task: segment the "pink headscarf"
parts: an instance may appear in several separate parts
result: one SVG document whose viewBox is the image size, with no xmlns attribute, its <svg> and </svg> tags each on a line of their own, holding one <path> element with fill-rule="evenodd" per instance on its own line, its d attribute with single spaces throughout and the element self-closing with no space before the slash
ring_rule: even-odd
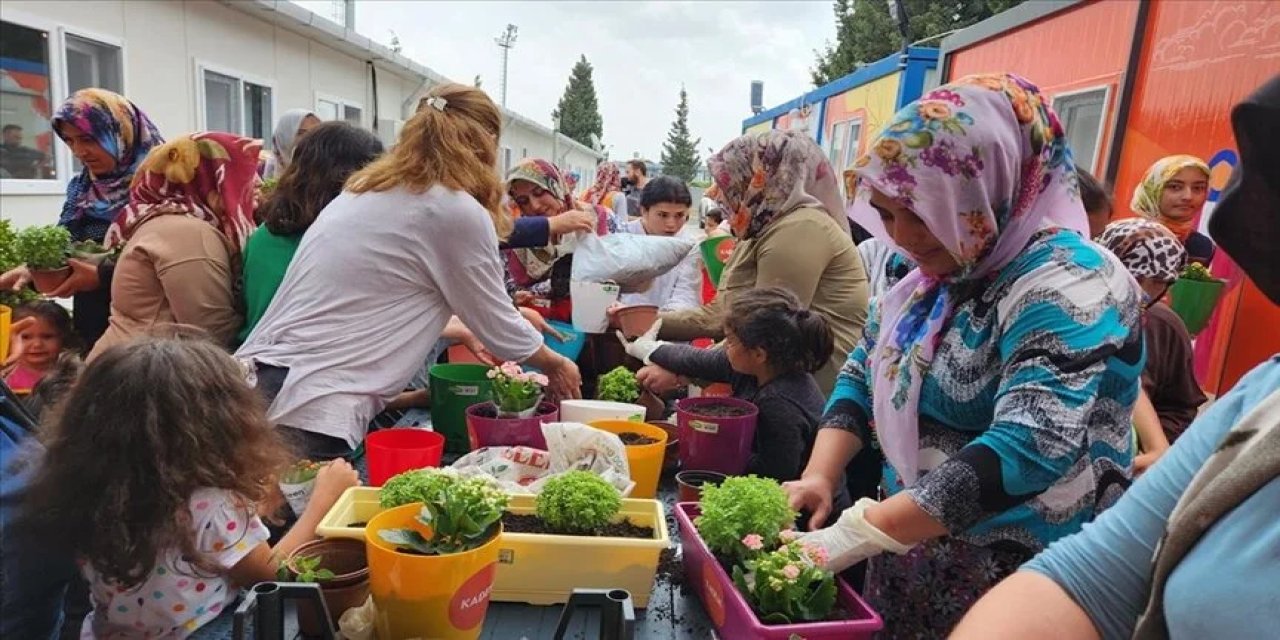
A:
<svg viewBox="0 0 1280 640">
<path fill-rule="evenodd" d="M 933 278 L 915 269 L 878 300 L 882 325 L 870 363 L 874 383 L 873 412 L 876 430 L 886 456 L 908 487 L 917 479 L 919 464 L 918 410 L 922 378 L 930 367 L 942 330 L 955 309 L 948 283 L 981 279 L 999 271 L 1021 253 L 1035 233 L 1048 228 L 1067 228 L 1087 236 L 1087 219 L 1079 195 L 1072 158 L 1057 116 L 1042 99 L 1038 88 L 1020 77 L 1009 74 L 970 76 L 938 88 L 900 110 L 851 170 L 858 180 L 849 215 L 871 233 L 893 244 L 870 201 L 871 187 L 896 200 L 920 217 L 961 266 L 946 278 Z"/>
</svg>

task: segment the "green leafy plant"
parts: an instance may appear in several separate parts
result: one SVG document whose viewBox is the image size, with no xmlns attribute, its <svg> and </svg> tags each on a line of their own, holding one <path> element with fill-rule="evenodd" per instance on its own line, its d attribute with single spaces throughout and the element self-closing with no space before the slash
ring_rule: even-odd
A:
<svg viewBox="0 0 1280 640">
<path fill-rule="evenodd" d="M 0 273 L 6 272 L 22 264 L 22 260 L 19 256 L 17 248 L 17 234 L 9 220 L 0 220 Z M 7 290 L 0 290 L 0 305 L 15 308 L 23 303 L 32 301 L 39 298 L 38 294 L 30 288 L 24 288 L 17 291 Z"/>
<path fill-rule="evenodd" d="M 330 569 L 319 567 L 324 558 L 318 554 L 314 556 L 307 556 L 297 557 L 292 560 L 292 566 L 297 569 L 296 573 L 285 563 L 280 564 L 277 570 L 277 577 L 282 581 L 290 581 L 308 583 L 316 583 L 332 579 L 336 576 Z"/>
<path fill-rule="evenodd" d="M 1219 280 L 1213 276 L 1205 266 L 1199 263 L 1189 263 L 1180 276 L 1183 279 L 1209 282 Z"/>
<path fill-rule="evenodd" d="M 316 477 L 323 464 L 306 459 L 298 461 L 291 465 L 281 478 L 281 482 L 288 484 L 302 484 L 311 481 Z"/>
<path fill-rule="evenodd" d="M 576 533 L 585 533 L 599 530 L 609 523 L 619 512 L 622 502 L 621 495 L 617 488 L 595 473 L 580 470 L 565 473 L 548 480 L 536 499 L 536 515 L 554 530 Z"/>
<path fill-rule="evenodd" d="M 481 546 L 494 537 L 500 528 L 500 519 L 508 504 L 508 496 L 491 480 L 478 476 L 469 478 L 454 477 L 451 482 L 443 482 L 431 495 L 427 495 L 417 519 L 420 523 L 431 528 L 433 534 L 429 539 L 414 529 L 388 529 L 377 532 L 383 540 L 424 554 L 435 555 L 464 552 Z"/>
<path fill-rule="evenodd" d="M 597 388 L 597 399 L 602 400 L 628 403 L 633 402 L 640 397 L 640 386 L 634 374 L 625 367 L 619 366 L 599 377 Z"/>
<path fill-rule="evenodd" d="M 425 502 L 445 487 L 457 481 L 460 476 L 451 468 L 430 468 L 407 471 L 392 477 L 385 482 L 380 493 L 380 503 L 384 510 L 416 502 Z"/>
<path fill-rule="evenodd" d="M 505 362 L 500 365 L 492 368 L 486 374 L 491 381 L 491 396 L 499 416 L 512 416 L 535 408 L 543 397 L 543 390 L 549 383 L 547 376 L 534 372 L 525 372 L 516 362 Z"/>
<path fill-rule="evenodd" d="M 65 266 L 70 246 L 70 233 L 66 228 L 54 225 L 27 227 L 18 232 L 16 239 L 17 256 L 19 260 L 33 270 L 54 270 Z"/>
<path fill-rule="evenodd" d="M 829 617 L 836 603 L 836 587 L 833 573 L 826 568 L 826 553 L 819 547 L 805 544 L 797 540 L 792 540 L 772 551 L 760 553 L 733 567 L 733 580 L 737 588 L 746 598 L 763 622 L 788 624 L 796 622 L 824 620 Z"/>
<path fill-rule="evenodd" d="M 742 544 L 745 537 L 750 535 L 759 536 L 760 549 L 771 549 L 777 546 L 780 532 L 794 524 L 797 513 L 789 507 L 787 495 L 779 483 L 772 479 L 751 475 L 743 477 L 730 477 L 719 485 L 703 485 L 700 502 L 701 514 L 694 521 L 700 535 L 709 548 L 718 555 L 737 560 L 748 556 L 750 550 Z"/>
</svg>

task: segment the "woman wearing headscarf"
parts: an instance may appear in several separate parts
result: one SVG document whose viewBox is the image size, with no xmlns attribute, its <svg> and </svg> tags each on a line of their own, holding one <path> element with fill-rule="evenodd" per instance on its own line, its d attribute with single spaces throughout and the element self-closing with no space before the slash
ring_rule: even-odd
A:
<svg viewBox="0 0 1280 640">
<path fill-rule="evenodd" d="M 794 505 L 814 511 L 810 526 L 822 523 L 829 512 L 831 490 L 850 456 L 877 441 L 885 457 L 883 503 L 865 497 L 841 514 L 835 525 L 805 536 L 828 550 L 834 570 L 870 558 L 866 592 L 893 637 L 944 636 L 979 595 L 1055 539 L 1076 531 L 1121 490 L 1131 462 L 1130 413 L 1137 393 L 1142 360 L 1138 289 L 1116 257 L 1082 237 L 1088 225 L 1076 186 L 1074 168 L 1061 125 L 1035 86 L 1013 75 L 969 76 L 934 90 L 900 110 L 851 170 L 859 180 L 851 209 L 855 220 L 911 257 L 918 266 L 876 301 L 862 341 L 849 357 L 829 404 L 803 479 L 787 485 Z"/>
<path fill-rule="evenodd" d="M 616 217 L 617 225 L 628 221 L 629 210 L 627 200 L 621 189 L 621 174 L 616 164 L 607 161 L 597 165 L 594 183 L 583 195 L 582 200 L 586 203 L 606 208 Z M 572 188 L 567 186 L 569 193 L 573 193 Z M 639 211 L 634 213 L 639 216 Z"/>
<path fill-rule="evenodd" d="M 263 179 L 279 179 L 290 163 L 299 138 L 310 129 L 321 124 L 321 120 L 312 111 L 305 109 L 290 109 L 280 116 L 274 126 L 271 143 L 271 153 L 266 159 L 262 174 Z"/>
<path fill-rule="evenodd" d="M 253 216 L 259 178 L 256 172 L 261 141 L 221 132 L 202 132 L 181 136 L 154 149 L 139 168 L 132 185 L 130 201 L 106 233 L 106 245 L 121 249 L 112 281 L 112 303 L 109 329 L 88 356 L 90 360 L 111 346 L 141 334 L 158 324 L 183 324 L 201 327 L 222 345 L 229 345 L 243 319 L 232 290 L 237 287 L 243 246 L 255 227 Z"/>
<path fill-rule="evenodd" d="M 52 128 L 83 166 L 82 171 L 68 182 L 66 197 L 58 224 L 68 229 L 73 240 L 102 242 L 108 228 L 129 201 L 129 186 L 138 167 L 153 147 L 164 142 L 156 127 L 145 113 L 124 97 L 105 89 L 90 88 L 78 91 L 64 102 L 51 119 Z M 110 286 L 97 286 L 97 282 L 109 282 L 111 263 L 100 265 L 72 258 L 73 281 L 53 293 L 61 297 L 80 290 L 73 296 L 73 321 L 76 333 L 85 349 L 90 349 L 107 328 L 110 303 Z M 24 266 L 0 276 L 0 286 L 21 287 L 29 280 Z M 94 284 L 81 287 L 75 286 L 87 280 Z"/>
<path fill-rule="evenodd" d="M 1190 262 L 1208 266 L 1214 254 L 1215 248 L 1212 240 L 1195 230 L 1200 212 L 1207 199 L 1210 170 L 1204 161 L 1194 156 L 1186 155 L 1172 155 L 1159 160 L 1149 168 L 1143 179 L 1135 189 L 1130 206 L 1136 215 L 1154 220 L 1167 227 L 1185 247 Z"/>
<path fill-rule="evenodd" d="M 850 236 L 837 181 L 821 149 L 807 136 L 793 132 L 772 131 L 759 134 L 748 134 L 729 143 L 709 161 L 718 204 L 725 210 L 731 230 L 738 242 L 720 280 L 717 296 L 712 302 L 695 309 L 662 313 L 661 336 L 664 340 L 690 340 L 705 337 L 722 338 L 722 311 L 738 293 L 755 287 L 782 286 L 794 293 L 806 307 L 823 316 L 835 334 L 835 350 L 828 365 L 814 374 L 824 394 L 830 393 L 841 363 L 860 337 L 866 317 L 868 282 L 860 256 Z"/>
<path fill-rule="evenodd" d="M 1258 638 L 1275 637 L 1280 618 L 1276 605 L 1276 576 L 1280 574 L 1280 518 L 1275 517 L 1280 500 L 1280 357 L 1274 356 L 1253 369 L 1195 420 L 1166 456 L 1087 529 L 1058 542 L 988 593 L 973 609 L 952 637 L 964 640 L 996 638 Z M 1272 302 L 1280 305 L 1280 260 L 1274 248 L 1280 243 L 1280 151 L 1280 75 L 1233 109 L 1232 120 L 1240 160 L 1208 226 L 1213 237 Z"/>
</svg>

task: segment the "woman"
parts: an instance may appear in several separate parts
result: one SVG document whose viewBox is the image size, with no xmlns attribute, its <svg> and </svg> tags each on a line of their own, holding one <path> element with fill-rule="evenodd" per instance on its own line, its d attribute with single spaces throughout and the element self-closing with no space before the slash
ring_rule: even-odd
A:
<svg viewBox="0 0 1280 640">
<path fill-rule="evenodd" d="M 1190 262 L 1208 266 L 1212 259 L 1215 249 L 1213 241 L 1196 230 L 1196 225 L 1208 194 L 1209 167 L 1198 157 L 1187 155 L 1174 155 L 1160 159 L 1149 168 L 1142 181 L 1135 189 L 1130 206 L 1135 214 L 1154 220 L 1169 228 L 1186 248 Z"/>
<path fill-rule="evenodd" d="M 685 228 L 692 199 L 687 186 L 680 180 L 671 176 L 660 176 L 647 183 L 642 192 L 640 202 L 640 217 L 621 226 L 624 233 L 671 237 L 689 237 L 693 234 Z M 676 267 L 654 279 L 645 291 L 621 294 L 619 301 L 622 305 L 654 305 L 663 311 L 695 308 L 700 305 L 701 272 L 697 251 L 692 251 Z"/>
<path fill-rule="evenodd" d="M 502 115 L 483 91 L 454 83 L 434 87 L 426 97 L 427 106 L 408 120 L 394 149 L 350 177 L 345 191 L 326 207 L 304 236 L 270 307 L 236 355 L 254 368 L 260 388 L 273 400 L 268 414 L 312 460 L 347 456 L 363 440 L 369 420 L 404 388 L 432 350 L 450 318 L 455 313 L 500 360 L 522 361 L 543 371 L 552 380 L 551 393 L 574 397 L 581 382 L 576 365 L 542 345 L 542 336 L 525 321 L 507 297 L 496 247 L 513 226 L 502 206 L 502 186 L 494 171 Z"/>
<path fill-rule="evenodd" d="M 617 165 L 611 162 L 604 162 L 596 166 L 596 176 L 593 184 L 583 195 L 582 200 L 589 204 L 603 207 L 609 210 L 619 225 L 628 221 L 629 212 L 626 198 L 621 189 L 621 175 Z M 568 193 L 573 193 L 571 188 Z"/>
<path fill-rule="evenodd" d="M 73 241 L 93 241 L 101 243 L 108 228 L 129 201 L 129 186 L 137 169 L 152 148 L 164 142 L 155 125 L 139 108 L 121 95 L 102 89 L 91 88 L 77 91 L 61 105 L 51 121 L 54 131 L 70 148 L 74 157 L 84 166 L 81 172 L 69 181 L 65 200 L 58 224 L 69 229 Z M 73 294 L 73 323 L 83 348 L 87 353 L 107 329 L 111 298 L 109 285 L 99 287 L 98 264 L 72 259 L 73 277 L 66 285 L 53 292 L 54 296 L 62 297 Z M 0 287 L 22 288 L 30 281 L 25 267 L 20 267 L 0 276 Z M 110 273 L 102 273 L 101 282 L 109 282 Z M 103 267 L 104 272 L 112 268 L 109 263 Z M 87 281 L 94 283 L 91 288 L 83 284 Z"/>
<path fill-rule="evenodd" d="M 832 490 L 850 456 L 870 444 L 873 430 L 886 460 L 882 503 L 864 497 L 842 514 L 835 525 L 806 536 L 829 551 L 835 570 L 870 557 L 866 596 L 885 618 L 887 634 L 896 637 L 944 636 L 981 593 L 1055 539 L 1078 530 L 1111 498 L 1112 479 L 1123 481 L 1131 461 L 1129 414 L 1137 394 L 1142 360 L 1138 289 L 1115 257 L 1082 237 L 1087 225 L 1062 127 L 1035 87 L 1016 76 L 971 76 L 937 89 L 900 110 L 852 170 L 859 181 L 851 210 L 856 221 L 912 258 L 918 267 L 877 300 L 863 340 L 849 357 L 823 419 L 814 450 L 801 480 L 787 484 L 794 506 L 814 511 L 811 526 L 824 522 Z"/>
<path fill-rule="evenodd" d="M 1273 357 L 1250 372 L 1197 419 L 1164 458 L 1091 526 L 1057 543 L 991 591 L 973 609 L 953 635 L 963 640 L 997 638 L 1274 638 L 1280 619 L 1276 606 L 1276 576 L 1280 574 L 1280 519 L 1275 518 L 1280 500 L 1280 357 Z M 1280 79 L 1279 75 L 1232 111 L 1232 121 L 1241 159 L 1209 223 L 1212 235 L 1273 303 L 1280 304 L 1280 263 L 1274 249 L 1280 238 L 1280 181 L 1274 171 L 1275 149 L 1280 148 Z"/>
<path fill-rule="evenodd" d="M 293 159 L 296 147 L 302 135 L 323 122 L 312 111 L 305 109 L 292 109 L 282 114 L 275 124 L 272 137 L 271 153 L 266 159 L 262 174 L 264 179 L 280 179 Z"/>
<path fill-rule="evenodd" d="M 803 305 L 822 315 L 835 334 L 835 349 L 827 365 L 814 374 L 824 394 L 830 394 L 841 363 L 860 337 L 866 317 L 868 282 L 860 257 L 851 239 L 836 179 L 821 149 L 808 137 L 793 132 L 772 131 L 738 137 L 708 161 L 720 204 L 729 217 L 730 227 L 738 242 L 720 280 L 718 293 L 714 301 L 694 309 L 662 313 L 662 339 L 685 341 L 704 337 L 723 338 L 722 311 L 739 292 L 762 286 L 782 286 L 797 295 Z"/>
<path fill-rule="evenodd" d="M 324 207 L 341 193 L 344 184 L 351 174 L 362 168 L 382 153 L 383 145 L 372 133 L 344 122 L 329 122 L 318 126 L 299 142 L 290 162 L 268 200 L 258 208 L 263 224 L 248 239 L 243 254 L 243 290 L 246 306 L 245 324 L 238 335 L 240 343 L 248 336 L 268 307 L 304 234 Z"/>
<path fill-rule="evenodd" d="M 132 185 L 130 202 L 106 233 L 106 246 L 121 249 L 111 283 L 112 299 L 110 325 L 88 356 L 88 362 L 111 346 L 147 332 L 153 326 L 163 324 L 191 325 L 205 329 L 218 344 L 229 346 L 242 321 L 234 289 L 238 288 L 241 250 L 254 228 L 253 213 L 259 179 L 256 172 L 261 141 L 221 132 L 201 132 L 182 136 L 155 148 L 139 168 Z"/>
</svg>

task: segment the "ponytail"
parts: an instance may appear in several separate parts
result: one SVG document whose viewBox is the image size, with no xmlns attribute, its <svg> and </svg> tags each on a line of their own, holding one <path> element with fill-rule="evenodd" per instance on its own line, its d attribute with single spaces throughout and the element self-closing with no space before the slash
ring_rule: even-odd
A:
<svg viewBox="0 0 1280 640">
<path fill-rule="evenodd" d="M 800 308 L 794 312 L 794 318 L 798 331 L 801 348 L 797 355 L 800 356 L 801 366 L 806 372 L 815 373 L 825 366 L 834 350 L 834 335 L 825 318 L 807 308 Z"/>
</svg>

